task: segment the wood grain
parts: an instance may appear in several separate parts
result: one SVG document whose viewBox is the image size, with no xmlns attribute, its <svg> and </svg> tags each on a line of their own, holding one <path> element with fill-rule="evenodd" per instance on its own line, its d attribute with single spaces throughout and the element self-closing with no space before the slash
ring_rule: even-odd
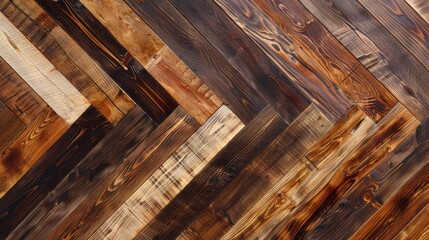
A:
<svg viewBox="0 0 429 240">
<path fill-rule="evenodd" d="M 36 47 L 32 45 L 18 29 L 7 19 L 3 13 L 0 13 L 0 38 L 1 40 L 0 55 L 26 82 L 62 119 L 69 125 L 73 124 L 77 119 L 89 106 L 88 102 L 61 73 L 57 71 L 50 61 L 44 57 Z"/>
<path fill-rule="evenodd" d="M 47 105 L 28 85 L 0 56 L 0 98 L 8 107 L 23 123 L 27 125 L 31 123 L 41 112 Z"/>
<path fill-rule="evenodd" d="M 429 71 L 425 68 L 378 22 L 356 1 L 342 1 L 334 0 L 330 1 L 308 0 L 300 0 L 311 13 L 315 15 L 320 22 L 345 46 L 392 94 L 408 109 L 420 120 L 424 120 L 429 113 L 429 99 L 425 93 L 429 86 Z"/>
<path fill-rule="evenodd" d="M 191 116 L 201 125 L 221 106 L 222 102 L 195 74 L 170 48 L 164 47 L 156 54 L 153 57 L 145 66 L 149 73 L 157 79 L 160 83 Z"/>
<path fill-rule="evenodd" d="M 68 126 L 51 108 L 47 107 L 44 110 L 22 133 L 0 156 L 0 197 L 3 197 L 10 188 L 27 172 L 68 129 Z"/>
<path fill-rule="evenodd" d="M 245 124 L 249 123 L 267 104 L 261 97 L 241 76 L 211 44 L 168 2 L 164 0 L 148 1 L 141 2 L 134 0 L 126 0 L 126 2 L 160 37 L 193 71 L 242 121 Z M 163 19 L 163 25 L 159 25 L 159 19 Z"/>
<path fill-rule="evenodd" d="M 10 232 L 38 205 L 72 169 L 73 167 L 77 165 L 110 130 L 112 126 L 94 107 L 90 107 L 64 134 L 48 151 L 9 191 L 0 201 L 0 238 L 5 239 Z"/>
<path fill-rule="evenodd" d="M 429 70 L 429 23 L 425 22 L 404 0 L 377 0 L 373 1 L 363 0 L 358 0 L 371 15 L 375 18 L 400 42 Z"/>
<path fill-rule="evenodd" d="M 134 58 L 88 10 L 77 0 L 67 0 L 58 2 L 44 1 L 36 1 L 66 32 L 70 34 L 75 41 L 94 59 L 95 59 L 102 68 L 127 94 L 159 124 L 177 107 L 177 103 L 165 90 Z"/>
<path fill-rule="evenodd" d="M 99 228 L 104 234 L 103 238 L 110 239 L 119 239 L 124 238 L 123 232 L 130 238 L 135 237 L 144 227 L 148 223 L 208 164 L 215 156 L 244 126 L 239 120 L 226 106 L 222 106 L 219 110 L 214 113 L 212 117 L 202 126 L 181 146 L 166 160 L 160 168 L 156 170 L 146 182 L 128 198 L 124 204 L 110 216 L 108 220 Z M 126 213 L 127 212 L 136 217 L 137 221 L 130 221 Z M 92 239 L 96 238 L 93 234 Z"/>
<path fill-rule="evenodd" d="M 405 0 L 427 23 L 429 23 L 429 5 L 427 1 L 423 0 Z"/>
<path fill-rule="evenodd" d="M 429 218 L 427 217 L 429 213 L 429 205 L 427 205 L 424 209 L 420 211 L 412 221 L 410 221 L 406 227 L 402 229 L 400 233 L 396 236 L 395 235 L 395 239 L 399 239 L 403 240 L 408 239 L 420 239 L 422 240 L 429 237 Z"/>
<path fill-rule="evenodd" d="M 1 135 L 0 142 L 0 154 L 4 152 L 15 140 L 24 130 L 26 126 L 12 111 L 1 102 L 0 103 L 0 131 Z"/>
</svg>

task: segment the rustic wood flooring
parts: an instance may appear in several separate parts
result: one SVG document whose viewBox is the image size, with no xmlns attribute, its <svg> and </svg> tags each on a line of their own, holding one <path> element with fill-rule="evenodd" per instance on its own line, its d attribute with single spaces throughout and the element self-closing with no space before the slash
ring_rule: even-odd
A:
<svg viewBox="0 0 429 240">
<path fill-rule="evenodd" d="M 429 239 L 429 0 L 56 0 L 0 0 L 0 239 L 81 239 L 102 240 L 157 239 L 161 240 L 272 239 Z"/>
</svg>

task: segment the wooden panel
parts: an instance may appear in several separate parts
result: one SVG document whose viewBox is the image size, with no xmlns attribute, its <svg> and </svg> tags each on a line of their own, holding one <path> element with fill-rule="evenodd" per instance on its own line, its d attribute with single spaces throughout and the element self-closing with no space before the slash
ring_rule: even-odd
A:
<svg viewBox="0 0 429 240">
<path fill-rule="evenodd" d="M 210 44 L 171 4 L 164 0 L 152 0 L 143 2 L 134 0 L 125 0 L 131 7 L 161 38 L 195 73 L 241 120 L 245 124 L 249 123 L 264 107 L 266 103 L 254 89 L 250 87 L 240 75 Z M 161 26 L 159 23 L 160 19 L 166 23 Z"/>
<path fill-rule="evenodd" d="M 404 0 L 425 20 L 425 21 L 429 23 L 429 5 L 427 1 L 425 0 Z"/>
<path fill-rule="evenodd" d="M 229 183 L 256 157 L 261 153 L 263 149 L 276 139 L 288 125 L 280 119 L 282 118 L 269 107 L 267 107 L 251 122 L 220 152 L 216 156 L 171 202 L 141 231 L 137 237 L 139 239 L 143 238 L 172 239 L 178 236 L 192 220 L 195 216 L 207 207 L 210 203 L 222 190 Z"/>
<path fill-rule="evenodd" d="M 111 129 L 112 125 L 94 108 L 90 107 L 50 149 L 10 190 L 0 201 L 0 238 L 5 239 L 7 236 L 48 194 L 71 170 L 75 166 L 79 163 L 106 134 Z"/>
<path fill-rule="evenodd" d="M 87 100 L 67 81 L 61 73 L 56 70 L 52 63 L 43 56 L 36 47 L 33 46 L 25 37 L 1 12 L 0 14 L 0 44 L 0 55 L 26 82 L 62 119 L 69 125 L 73 124 L 82 113 L 88 108 L 89 104 Z"/>
<path fill-rule="evenodd" d="M 275 184 L 291 167 L 299 162 L 309 148 L 313 146 L 326 130 L 333 125 L 314 105 L 311 105 L 270 145 L 266 147 L 261 155 L 257 158 L 236 177 L 211 203 L 192 223 L 184 234 L 193 235 L 197 238 L 204 239 L 217 239 L 229 230 L 232 226 L 235 223 L 268 191 L 272 188 Z"/>
<path fill-rule="evenodd" d="M 43 236 L 43 238 L 51 236 L 50 232 L 80 204 L 91 191 L 100 184 L 100 180 L 102 180 L 111 174 L 114 170 L 137 146 L 140 143 L 155 129 L 156 125 L 139 107 L 136 107 L 101 141 L 94 148 L 85 158 L 81 160 L 77 166 L 42 200 L 38 206 L 33 209 L 8 237 L 10 239 L 19 238 L 25 236 L 30 239 L 38 239 Z"/>
<path fill-rule="evenodd" d="M 23 132 L 26 127 L 26 125 L 7 107 L 0 101 L 0 131 L 1 135 L 0 140 L 0 154 L 10 146 L 19 135 Z"/>
<path fill-rule="evenodd" d="M 28 171 L 65 132 L 68 128 L 67 124 L 49 107 L 44 110 L 0 156 L 0 198 L 4 196 L 7 191 Z"/>
<path fill-rule="evenodd" d="M 164 47 L 144 66 L 176 100 L 199 124 L 203 124 L 220 106 L 222 103 L 220 99 L 202 82 L 170 48 Z"/>
<path fill-rule="evenodd" d="M 308 55 L 290 36 L 286 34 L 288 28 L 283 26 L 282 28 L 276 25 L 280 22 L 288 21 L 284 19 L 279 20 L 275 23 L 255 4 L 251 1 L 244 1 L 218 0 L 217 2 L 222 8 L 261 49 L 270 57 L 272 61 L 291 77 L 294 82 L 310 96 L 312 101 L 333 121 L 338 120 L 347 110 L 350 106 L 350 101 L 338 88 L 334 83 L 332 73 L 338 74 L 334 80 L 341 82 L 352 70 L 357 61 L 344 69 L 332 69 L 333 64 L 329 64 L 321 65 L 314 61 L 317 57 Z M 265 53 L 254 53 L 259 56 Z M 327 65 L 329 66 L 329 70 L 325 72 Z M 249 45 L 250 44 L 242 44 L 238 46 Z M 226 27 L 215 27 L 221 29 Z M 326 72 L 331 72 L 328 76 Z M 274 15 L 274 12 L 269 12 Z M 242 38 L 247 39 L 247 36 Z"/>
<path fill-rule="evenodd" d="M 0 2 L 1 11 L 5 13 L 9 11 L 16 12 L 22 12 L 28 19 L 37 24 L 37 26 L 45 31 L 48 35 L 56 40 L 61 46 L 64 53 L 75 66 L 85 72 L 92 80 L 115 104 L 125 115 L 135 105 L 132 101 L 116 84 L 100 67 L 62 28 L 58 26 L 52 18 L 44 12 L 44 11 L 35 1 L 13 0 L 13 2 L 5 1 Z"/>
<path fill-rule="evenodd" d="M 153 55 L 154 56 L 165 45 L 159 38 L 130 8 L 123 0 L 82 0 L 80 1 L 110 32 L 136 59 L 143 66 L 147 64 Z"/>
<path fill-rule="evenodd" d="M 58 2 L 46 1 L 37 1 L 37 2 L 60 26 L 64 28 L 67 33 L 71 35 L 76 42 L 93 58 L 97 61 L 106 73 L 119 84 L 141 108 L 142 108 L 159 124 L 177 107 L 177 103 L 165 90 L 133 57 L 87 9 L 77 0 L 56 1 Z"/>
<path fill-rule="evenodd" d="M 83 96 L 87 98 L 90 103 L 95 107 L 111 122 L 115 124 L 124 116 L 123 114 L 86 74 L 80 69 L 76 67 L 72 61 L 68 58 L 67 54 L 62 47 L 49 33 L 38 27 L 36 23 L 30 19 L 22 12 L 12 4 L 8 4 L 1 9 L 4 15 L 20 30 L 33 45 L 37 47 L 46 58 L 58 69 Z"/>
<path fill-rule="evenodd" d="M 429 236 L 429 205 L 427 205 L 424 209 L 420 211 L 416 217 L 411 221 L 408 224 L 395 238 L 395 239 L 399 239 L 403 240 L 408 239 L 419 239 L 423 240 Z"/>
<path fill-rule="evenodd" d="M 138 189 L 141 184 L 145 182 L 180 145 L 196 131 L 199 125 L 184 111 L 179 107 L 150 135 L 122 162 L 113 169 L 110 169 L 110 173 L 97 176 L 95 185 L 90 185 L 79 194 L 79 198 L 84 199 L 79 206 L 72 204 L 74 208 L 67 207 L 73 211 L 55 230 L 48 238 L 55 239 L 66 237 L 89 237 L 96 228 L 98 227 Z M 41 236 L 48 231 L 46 228 L 39 228 L 34 235 Z"/>
<path fill-rule="evenodd" d="M 309 200 L 300 206 L 294 209 L 295 213 L 293 216 L 286 218 L 272 231 L 269 237 L 280 238 L 293 238 L 296 236 L 301 236 L 312 229 L 321 219 L 327 211 L 335 205 L 343 195 L 353 187 L 362 179 L 379 163 L 385 158 L 409 135 L 412 133 L 419 123 L 403 106 L 399 104 L 373 129 L 367 135 L 353 152 L 346 157 L 340 165 L 332 171 L 333 174 L 327 178 L 328 182 L 311 195 Z"/>
<path fill-rule="evenodd" d="M 335 124 L 306 154 L 303 160 L 310 161 L 316 168 L 310 168 L 302 161 L 292 166 L 286 174 L 280 179 L 277 182 L 238 222 L 237 221 L 221 239 L 254 239 L 258 237 L 263 238 L 299 205 L 305 203 L 306 196 L 317 188 L 336 166 L 338 166 L 347 154 L 351 153 L 362 140 L 374 125 L 373 121 L 362 112 L 357 107 L 353 107 L 348 113 Z"/>
<path fill-rule="evenodd" d="M 404 0 L 358 0 L 364 7 L 375 18 L 400 42 L 429 70 L 429 24 L 422 19 Z"/>
<path fill-rule="evenodd" d="M 345 45 L 362 64 L 408 109 L 422 121 L 429 113 L 429 96 L 425 93 L 429 88 L 429 71 L 420 64 L 383 26 L 367 13 L 365 9 L 356 1 L 342 1 L 334 0 L 330 1 L 308 0 L 299 0 L 325 25 L 341 43 Z"/>
<path fill-rule="evenodd" d="M 31 123 L 40 113 L 47 105 L 25 82 L 0 56 L 0 98 L 13 112 L 23 123 L 27 125 Z"/>
<path fill-rule="evenodd" d="M 104 238 L 109 239 L 118 239 L 125 238 L 123 234 L 125 231 L 130 239 L 138 234 L 144 227 L 151 220 L 189 183 L 244 126 L 234 114 L 224 105 L 176 151 L 163 164 L 121 207 L 112 214 L 106 222 L 100 227 L 100 231 L 104 233 Z M 136 216 L 137 221 L 129 222 L 128 216 L 123 212 L 130 212 L 132 216 Z M 94 234 L 91 238 L 95 238 Z"/>
</svg>

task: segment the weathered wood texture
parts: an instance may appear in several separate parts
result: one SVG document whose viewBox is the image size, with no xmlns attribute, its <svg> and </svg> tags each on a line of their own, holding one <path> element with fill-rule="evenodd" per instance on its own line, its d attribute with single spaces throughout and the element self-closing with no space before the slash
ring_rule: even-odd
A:
<svg viewBox="0 0 429 240">
<path fill-rule="evenodd" d="M 4 152 L 14 141 L 24 130 L 26 126 L 12 111 L 1 102 L 0 105 L 0 131 L 1 135 L 0 142 L 0 154 Z"/>
<path fill-rule="evenodd" d="M 429 5 L 427 1 L 423 0 L 405 0 L 427 23 L 429 23 Z"/>
</svg>

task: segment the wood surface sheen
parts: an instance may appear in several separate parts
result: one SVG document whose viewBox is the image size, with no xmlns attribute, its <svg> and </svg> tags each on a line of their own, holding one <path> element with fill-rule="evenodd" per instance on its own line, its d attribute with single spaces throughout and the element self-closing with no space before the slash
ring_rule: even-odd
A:
<svg viewBox="0 0 429 240">
<path fill-rule="evenodd" d="M 187 239 L 427 239 L 429 235 L 429 96 L 429 2 L 424 0 L 196 0 L 191 2 L 175 0 L 0 0 L 0 239 L 92 239 Z"/>
</svg>

